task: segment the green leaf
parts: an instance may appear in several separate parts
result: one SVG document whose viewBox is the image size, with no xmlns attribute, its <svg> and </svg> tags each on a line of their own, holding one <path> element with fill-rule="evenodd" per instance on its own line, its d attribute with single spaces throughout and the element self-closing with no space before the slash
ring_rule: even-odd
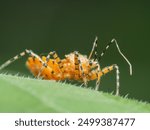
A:
<svg viewBox="0 0 150 130">
<path fill-rule="evenodd" d="M 36 79 L 26 78 L 15 76 L 0 74 L 0 112 L 150 112 L 150 104 L 129 99 L 118 96 L 116 96 L 109 94 L 77 86 L 60 82 L 42 80 Z"/>
</svg>

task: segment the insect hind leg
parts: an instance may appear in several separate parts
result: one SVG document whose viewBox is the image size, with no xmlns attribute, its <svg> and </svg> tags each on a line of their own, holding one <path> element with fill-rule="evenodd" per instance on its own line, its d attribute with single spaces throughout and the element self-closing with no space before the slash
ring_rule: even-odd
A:
<svg viewBox="0 0 150 130">
<path fill-rule="evenodd" d="M 4 69 L 6 67 L 15 61 L 19 59 L 24 56 L 25 56 L 26 52 L 26 50 L 24 51 L 19 54 L 8 60 L 0 66 L 0 70 Z"/>
<path fill-rule="evenodd" d="M 9 65 L 15 61 L 19 59 L 27 54 L 31 55 L 30 56 L 38 58 L 43 64 L 44 64 L 41 58 L 31 50 L 25 49 L 25 51 L 24 51 L 19 54 L 8 60 L 0 66 L 0 70 L 4 69 L 5 68 Z"/>
</svg>

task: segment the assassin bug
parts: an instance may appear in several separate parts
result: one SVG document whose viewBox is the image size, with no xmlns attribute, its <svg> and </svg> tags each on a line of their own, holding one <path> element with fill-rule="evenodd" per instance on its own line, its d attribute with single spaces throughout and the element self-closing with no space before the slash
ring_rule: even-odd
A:
<svg viewBox="0 0 150 130">
<path fill-rule="evenodd" d="M 96 85 L 95 90 L 98 90 L 100 85 L 100 80 L 102 76 L 106 74 L 115 69 L 116 71 L 116 95 L 119 95 L 119 85 L 120 87 L 119 80 L 119 68 L 117 64 L 114 64 L 105 68 L 101 69 L 100 64 L 101 59 L 105 53 L 108 48 L 114 43 L 116 45 L 117 49 L 120 54 L 126 61 L 129 65 L 130 69 L 130 75 L 132 75 L 132 66 L 131 64 L 121 51 L 116 40 L 114 39 L 113 39 L 108 43 L 106 47 L 98 57 L 97 50 L 97 42 L 98 38 L 96 37 L 94 41 L 92 49 L 88 57 L 85 55 L 80 54 L 79 52 L 75 51 L 67 55 L 66 54 L 64 59 L 60 59 L 56 52 L 55 51 L 51 52 L 46 56 L 42 56 L 42 57 L 39 56 L 31 50 L 26 49 L 26 50 L 7 61 L 3 64 L 0 66 L 0 70 L 1 70 L 13 62 L 27 54 L 30 56 L 26 62 L 27 67 L 35 77 L 44 79 L 49 80 L 53 80 L 60 81 L 68 79 L 70 80 L 74 80 L 81 81 L 87 86 L 88 81 L 92 80 L 96 80 Z"/>
</svg>

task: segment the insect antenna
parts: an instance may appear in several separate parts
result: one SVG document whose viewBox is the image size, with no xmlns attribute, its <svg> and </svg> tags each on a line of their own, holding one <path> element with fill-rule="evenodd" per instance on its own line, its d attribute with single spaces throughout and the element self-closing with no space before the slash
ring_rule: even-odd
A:
<svg viewBox="0 0 150 130">
<path fill-rule="evenodd" d="M 116 39 L 112 39 L 111 42 L 108 43 L 106 47 L 102 52 L 100 56 L 98 58 L 99 63 L 102 57 L 103 57 L 107 50 L 110 46 L 110 44 L 111 46 L 114 42 L 116 46 L 119 53 L 124 59 L 128 64 L 129 66 L 130 71 L 130 75 L 132 75 L 132 66 L 130 62 L 129 61 L 121 51 L 117 42 Z"/>
<path fill-rule="evenodd" d="M 98 37 L 96 35 L 94 42 L 93 41 L 93 46 L 89 56 L 88 59 L 92 59 L 91 58 L 93 55 L 94 52 L 94 60 L 98 59 L 97 58 L 97 45 Z"/>
</svg>

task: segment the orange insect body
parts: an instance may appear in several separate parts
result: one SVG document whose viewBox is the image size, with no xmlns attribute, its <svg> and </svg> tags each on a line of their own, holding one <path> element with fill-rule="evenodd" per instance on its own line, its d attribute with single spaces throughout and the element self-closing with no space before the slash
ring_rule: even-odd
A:
<svg viewBox="0 0 150 130">
<path fill-rule="evenodd" d="M 61 71 L 57 62 L 56 63 L 56 59 L 49 59 L 47 63 L 47 67 L 42 68 L 43 66 L 39 59 L 37 58 L 29 57 L 26 63 L 26 64 L 28 68 L 34 76 L 38 77 L 40 70 L 41 72 L 40 77 L 44 78 L 42 79 L 53 80 L 63 80 L 67 79 L 74 80 L 78 80 L 83 81 L 83 77 L 80 75 L 82 75 L 81 71 L 76 71 L 75 68 L 75 61 L 74 57 L 75 55 L 74 53 L 70 53 L 70 54 L 65 56 L 66 58 L 61 60 L 63 68 L 63 71 Z M 79 57 L 81 61 L 81 65 L 83 69 L 84 74 L 86 75 L 86 79 L 87 81 L 91 80 L 95 80 L 97 77 L 95 73 L 90 75 L 89 75 L 91 68 L 91 66 L 89 66 L 89 60 L 86 56 L 79 54 Z M 96 66 L 97 64 L 97 62 L 95 61 L 92 62 L 92 67 Z M 42 62 L 46 62 L 46 58 L 44 55 L 41 59 L 44 61 Z M 99 74 L 102 75 L 102 73 Z"/>
</svg>

